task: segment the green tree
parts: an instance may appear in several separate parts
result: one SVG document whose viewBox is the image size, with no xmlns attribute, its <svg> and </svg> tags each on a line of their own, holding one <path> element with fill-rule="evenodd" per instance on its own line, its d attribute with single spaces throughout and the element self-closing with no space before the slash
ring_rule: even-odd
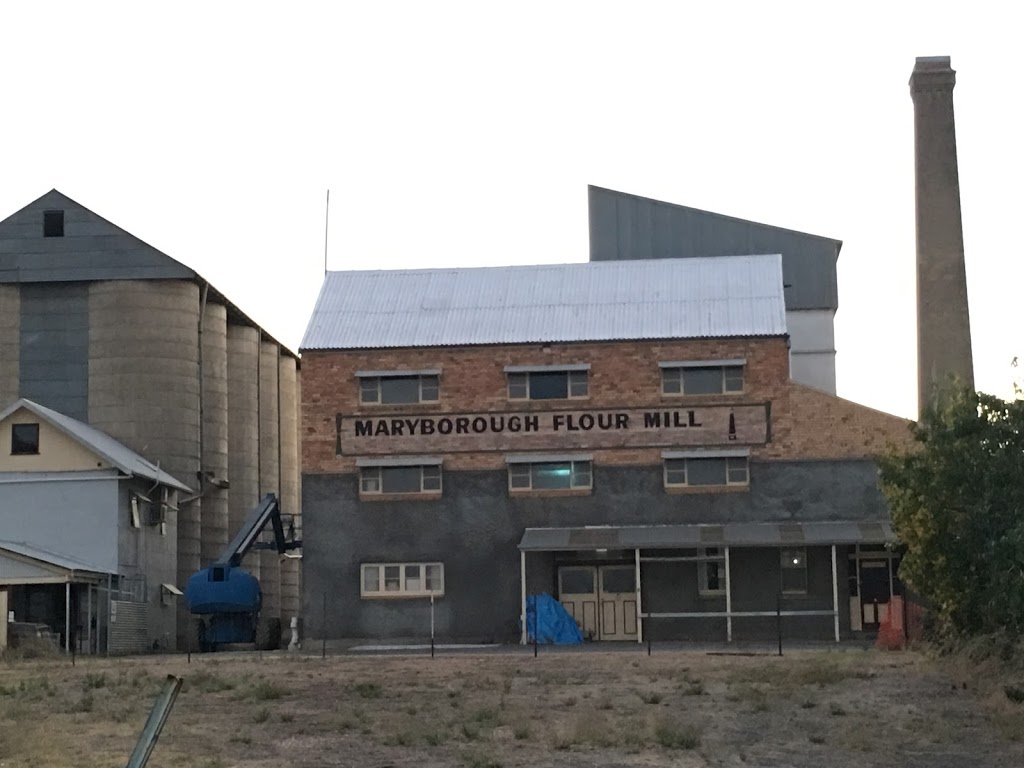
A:
<svg viewBox="0 0 1024 768">
<path fill-rule="evenodd" d="M 916 447 L 907 453 L 890 455 L 880 460 L 882 489 L 890 504 L 894 528 L 906 550 L 900 568 L 900 577 L 924 598 L 932 610 L 937 630 L 947 637 L 1004 631 L 1016 636 L 1024 633 L 1024 399 L 1005 400 L 953 385 L 938 396 L 913 428 Z"/>
</svg>

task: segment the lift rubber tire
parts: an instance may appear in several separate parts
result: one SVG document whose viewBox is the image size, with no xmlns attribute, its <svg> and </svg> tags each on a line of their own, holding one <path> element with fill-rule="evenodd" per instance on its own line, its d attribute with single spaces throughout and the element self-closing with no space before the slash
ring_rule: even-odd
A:
<svg viewBox="0 0 1024 768">
<path fill-rule="evenodd" d="M 277 618 L 261 618 L 257 620 L 256 628 L 255 645 L 257 650 L 276 650 L 280 648 L 282 629 L 281 619 Z"/>
<path fill-rule="evenodd" d="M 201 653 L 207 651 L 206 632 L 206 625 L 204 619 L 197 617 L 192 617 L 189 622 L 188 629 L 188 634 L 186 639 L 187 645 L 187 650 L 192 653 Z"/>
</svg>

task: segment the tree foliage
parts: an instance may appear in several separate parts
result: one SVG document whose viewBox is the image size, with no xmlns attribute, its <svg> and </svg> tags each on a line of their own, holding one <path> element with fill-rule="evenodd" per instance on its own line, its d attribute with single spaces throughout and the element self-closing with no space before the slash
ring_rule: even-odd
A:
<svg viewBox="0 0 1024 768">
<path fill-rule="evenodd" d="M 894 528 L 906 551 L 900 567 L 900 577 L 925 599 L 932 610 L 937 630 L 950 637 L 1003 631 L 1015 636 L 1024 634 L 1024 399 L 1004 400 L 955 385 L 939 395 L 913 428 L 916 450 L 888 456 L 880 461 L 882 489 L 890 504 Z"/>
</svg>

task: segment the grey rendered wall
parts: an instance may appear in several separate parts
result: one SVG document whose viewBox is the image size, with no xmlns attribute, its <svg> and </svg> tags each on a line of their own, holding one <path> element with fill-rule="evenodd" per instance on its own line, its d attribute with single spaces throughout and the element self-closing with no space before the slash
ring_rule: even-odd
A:
<svg viewBox="0 0 1024 768">
<path fill-rule="evenodd" d="M 86 284 L 71 283 L 67 284 L 34 284 L 21 286 L 20 302 L 19 367 L 21 395 L 76 419 L 87 420 L 88 412 L 89 344 L 89 293 Z"/>
<path fill-rule="evenodd" d="M 176 601 L 164 606 L 162 598 L 161 585 L 165 583 L 175 584 L 177 579 L 177 519 L 173 513 L 168 514 L 164 533 L 158 525 L 150 525 L 143 514 L 141 528 L 133 528 L 130 523 L 130 493 L 134 491 L 152 499 L 151 483 L 123 479 L 118 494 L 117 528 L 118 532 L 119 573 L 130 578 L 141 577 L 145 580 L 147 611 L 147 647 L 151 647 L 155 641 L 161 649 L 173 649 L 176 635 Z"/>
<path fill-rule="evenodd" d="M 5 407 L 19 398 L 20 340 L 20 290 L 18 285 L 0 285 L 0 409 Z"/>
<path fill-rule="evenodd" d="M 836 381 L 834 329 L 834 310 L 791 310 L 786 313 L 787 327 L 790 337 L 790 377 L 794 380 L 817 389 L 834 394 L 836 390 Z"/>
<path fill-rule="evenodd" d="M 303 592 L 308 634 L 319 636 L 322 595 L 328 594 L 329 615 L 326 628 L 329 637 L 377 637 L 419 635 L 429 630 L 429 605 L 422 600 L 364 601 L 359 598 L 359 562 L 440 560 L 445 563 L 446 596 L 437 605 L 437 633 L 451 637 L 506 640 L 516 637 L 520 600 L 518 543 L 526 527 L 624 524 L 709 523 L 731 521 L 887 520 L 888 512 L 877 486 L 877 473 L 872 461 L 819 462 L 752 462 L 750 493 L 669 495 L 664 492 L 660 467 L 623 468 L 595 467 L 594 490 L 591 496 L 509 499 L 506 472 L 447 472 L 444 477 L 444 497 L 438 501 L 359 502 L 355 475 L 307 475 L 303 476 L 304 552 Z"/>
<path fill-rule="evenodd" d="M 116 572 L 118 565 L 118 525 L 117 514 L 119 498 L 118 481 L 115 471 L 93 474 L 94 479 L 52 479 L 48 482 L 6 480 L 0 484 L 0 537 L 22 542 L 76 558 L 102 568 Z M 42 477 L 39 472 L 34 479 Z"/>
</svg>

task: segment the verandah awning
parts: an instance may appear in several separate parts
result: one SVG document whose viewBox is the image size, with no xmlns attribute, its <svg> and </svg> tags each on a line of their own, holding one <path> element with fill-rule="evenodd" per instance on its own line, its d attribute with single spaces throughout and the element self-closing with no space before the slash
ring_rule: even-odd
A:
<svg viewBox="0 0 1024 768">
<path fill-rule="evenodd" d="M 762 546 L 771 547 L 862 544 L 882 544 L 895 542 L 896 538 L 889 521 L 839 521 L 835 522 L 811 522 L 696 524 L 635 526 L 591 526 L 567 528 L 527 528 L 519 544 L 521 551 L 554 551 L 608 549 L 677 549 L 725 546 Z"/>
</svg>

